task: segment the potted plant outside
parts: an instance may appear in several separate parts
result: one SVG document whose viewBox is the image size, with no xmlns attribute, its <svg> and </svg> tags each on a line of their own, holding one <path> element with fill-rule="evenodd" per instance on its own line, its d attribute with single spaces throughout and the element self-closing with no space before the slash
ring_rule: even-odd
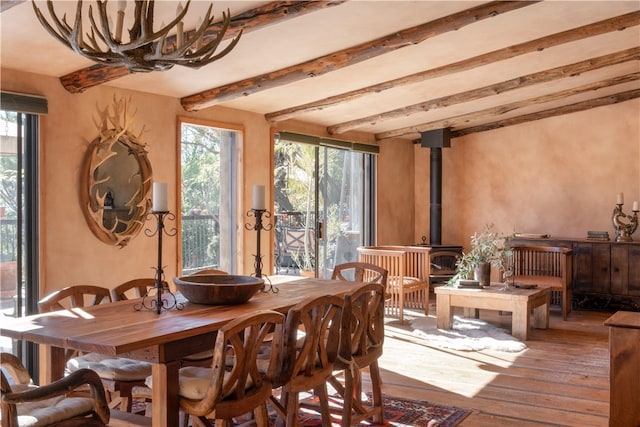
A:
<svg viewBox="0 0 640 427">
<path fill-rule="evenodd" d="M 503 235 L 493 231 L 493 224 L 486 225 L 482 232 L 478 233 L 474 233 L 471 237 L 471 251 L 465 252 L 457 263 L 457 273 L 448 282 L 449 285 L 455 285 L 459 280 L 473 278 L 479 282 L 481 286 L 488 286 L 490 283 L 491 267 L 495 267 L 503 270 L 505 266 L 505 260 L 508 255 L 509 250 L 505 243 L 507 238 Z"/>
<path fill-rule="evenodd" d="M 307 277 L 315 277 L 315 270 L 313 261 L 313 257 L 311 251 L 305 249 L 291 253 L 291 257 L 294 265 L 298 267 L 300 271 L 300 275 Z"/>
</svg>

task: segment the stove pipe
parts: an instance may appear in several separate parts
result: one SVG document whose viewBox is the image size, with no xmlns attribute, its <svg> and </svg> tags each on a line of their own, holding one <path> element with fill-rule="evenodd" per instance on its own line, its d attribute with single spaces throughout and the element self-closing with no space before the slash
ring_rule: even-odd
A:
<svg viewBox="0 0 640 427">
<path fill-rule="evenodd" d="M 430 155 L 430 245 L 441 245 L 442 213 L 442 148 L 431 148 Z"/>
<path fill-rule="evenodd" d="M 421 132 L 421 146 L 430 148 L 430 236 L 429 240 L 431 246 L 442 245 L 442 240 L 441 234 L 442 228 L 442 147 L 450 147 L 450 128 L 445 128 L 426 132 Z"/>
</svg>

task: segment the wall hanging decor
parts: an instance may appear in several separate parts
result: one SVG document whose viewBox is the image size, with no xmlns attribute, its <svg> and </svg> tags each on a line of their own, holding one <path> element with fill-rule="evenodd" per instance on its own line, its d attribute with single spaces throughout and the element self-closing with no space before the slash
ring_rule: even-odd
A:
<svg viewBox="0 0 640 427">
<path fill-rule="evenodd" d="M 97 124 L 100 134 L 91 142 L 85 155 L 80 177 L 80 199 L 83 213 L 91 230 L 102 242 L 121 247 L 126 246 L 141 230 L 151 206 L 152 168 L 147 156 L 146 146 L 140 139 L 144 126 L 138 135 L 134 135 L 131 130 L 135 113 L 131 109 L 130 100 L 118 99 L 114 96 L 113 104 L 99 111 L 99 120 Z"/>
</svg>

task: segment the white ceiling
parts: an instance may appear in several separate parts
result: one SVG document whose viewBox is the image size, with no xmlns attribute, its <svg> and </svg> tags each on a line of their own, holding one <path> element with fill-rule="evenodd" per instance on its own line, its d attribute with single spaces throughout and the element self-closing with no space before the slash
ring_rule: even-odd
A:
<svg viewBox="0 0 640 427">
<path fill-rule="evenodd" d="M 285 68 L 486 3 L 457 1 L 371 1 L 352 0 L 244 34 L 236 48 L 224 58 L 198 70 L 177 66 L 166 72 L 132 74 L 104 84 L 109 86 L 171 96 L 178 98 Z M 458 61 L 488 52 L 624 14 L 640 11 L 640 1 L 544 1 L 490 18 L 333 72 L 223 102 L 224 106 L 266 114 Z M 321 110 L 299 115 L 296 119 L 325 126 L 329 126 L 503 81 L 525 75 L 640 46 L 640 27 L 636 25 L 621 31 L 617 31 L 523 55 L 472 69 L 373 94 Z M 37 21 L 30 2 L 22 2 L 1 12 L 1 67 L 58 77 L 92 65 L 89 61 L 77 55 L 50 36 Z M 382 120 L 356 130 L 378 133 L 421 124 L 576 87 L 583 84 L 640 71 L 640 63 L 636 60 L 557 80 L 392 120 Z M 499 118 L 512 117 L 580 101 L 640 88 L 640 82 L 634 81 L 501 114 Z M 266 3 L 253 1 L 215 1 L 212 6 L 216 17 L 228 8 L 232 16 Z M 169 22 L 175 14 L 177 1 L 159 1 L 156 7 L 156 22 Z M 210 2 L 193 1 L 188 15 L 192 21 L 204 13 Z M 73 17 L 75 2 L 55 1 L 55 7 Z M 402 137 L 413 139 L 419 135 L 415 132 Z"/>
</svg>

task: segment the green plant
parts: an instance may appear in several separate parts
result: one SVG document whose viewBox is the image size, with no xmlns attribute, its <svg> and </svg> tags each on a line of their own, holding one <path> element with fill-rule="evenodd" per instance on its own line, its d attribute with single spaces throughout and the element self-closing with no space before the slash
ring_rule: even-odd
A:
<svg viewBox="0 0 640 427">
<path fill-rule="evenodd" d="M 505 244 L 507 236 L 493 231 L 493 224 L 487 224 L 481 233 L 474 233 L 471 237 L 471 251 L 465 252 L 457 263 L 457 273 L 449 280 L 448 284 L 453 285 L 460 279 L 468 279 L 472 277 L 474 270 L 479 264 L 488 263 L 492 266 L 503 270 L 510 252 L 509 248 Z"/>
<path fill-rule="evenodd" d="M 314 270 L 314 259 L 312 255 L 312 251 L 308 250 L 301 250 L 297 251 L 291 252 L 291 258 L 295 265 L 301 270 L 308 270 L 306 271 Z"/>
</svg>

